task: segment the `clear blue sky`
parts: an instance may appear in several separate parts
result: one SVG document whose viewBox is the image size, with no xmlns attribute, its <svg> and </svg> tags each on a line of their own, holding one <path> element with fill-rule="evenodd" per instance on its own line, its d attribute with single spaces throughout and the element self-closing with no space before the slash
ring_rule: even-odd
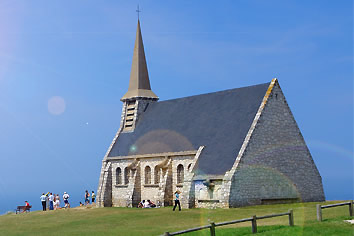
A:
<svg viewBox="0 0 354 236">
<path fill-rule="evenodd" d="M 0 0 L 0 214 L 12 209 L 28 200 L 38 210 L 40 206 L 39 194 L 49 191 L 62 194 L 66 190 L 72 197 L 72 204 L 77 205 L 81 201 L 85 190 L 97 190 L 101 161 L 119 126 L 122 103 L 118 100 L 127 92 L 137 23 L 136 7 L 138 2 L 130 1 L 113 1 L 62 0 L 52 1 Z M 327 200 L 353 198 L 353 1 L 238 0 L 228 1 L 143 1 L 139 1 L 141 12 L 141 25 L 152 89 L 163 100 L 270 82 L 272 78 L 277 77 L 322 177 Z"/>
</svg>

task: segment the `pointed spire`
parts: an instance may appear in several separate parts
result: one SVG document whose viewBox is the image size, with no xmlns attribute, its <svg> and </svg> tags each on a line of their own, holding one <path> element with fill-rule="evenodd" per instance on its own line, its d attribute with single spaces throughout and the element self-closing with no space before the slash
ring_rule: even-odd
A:
<svg viewBox="0 0 354 236">
<path fill-rule="evenodd" d="M 128 92 L 121 98 L 121 102 L 129 99 L 138 98 L 146 98 L 156 100 L 158 100 L 158 97 L 151 90 L 148 72 L 145 56 L 143 43 L 140 26 L 140 21 L 138 20 L 137 30 L 132 63 Z"/>
</svg>

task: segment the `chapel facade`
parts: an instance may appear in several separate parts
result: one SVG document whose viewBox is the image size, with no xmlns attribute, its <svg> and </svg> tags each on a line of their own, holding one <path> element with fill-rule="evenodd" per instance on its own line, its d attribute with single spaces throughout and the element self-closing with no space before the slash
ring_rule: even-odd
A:
<svg viewBox="0 0 354 236">
<path fill-rule="evenodd" d="M 158 97 L 151 89 L 140 26 L 138 21 L 128 92 L 120 99 L 123 103 L 120 126 L 103 159 L 97 194 L 97 206 L 136 207 L 140 201 L 149 199 L 164 206 L 172 205 L 173 193 L 178 189 L 181 193 L 181 204 L 183 208 L 204 207 L 220 207 L 224 208 L 263 204 L 317 201 L 325 201 L 321 177 L 312 158 L 307 146 L 287 103 L 278 81 L 274 79 L 267 83 L 212 93 L 158 102 Z"/>
</svg>

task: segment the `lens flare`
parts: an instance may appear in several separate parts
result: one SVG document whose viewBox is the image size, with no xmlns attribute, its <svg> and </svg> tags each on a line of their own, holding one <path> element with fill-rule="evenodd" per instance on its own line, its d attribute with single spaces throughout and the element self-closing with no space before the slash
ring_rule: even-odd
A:
<svg viewBox="0 0 354 236">
<path fill-rule="evenodd" d="M 133 144 L 130 148 L 130 153 L 135 153 L 137 151 L 137 147 L 134 145 Z"/>
<path fill-rule="evenodd" d="M 65 101 L 62 97 L 58 96 L 52 96 L 48 101 L 48 111 L 53 115 L 59 115 L 63 113 L 65 111 L 66 107 Z"/>
<path fill-rule="evenodd" d="M 188 138 L 177 132 L 173 130 L 159 129 L 148 132 L 138 139 L 134 144 L 135 149 L 130 148 L 130 153 L 133 154 L 160 153 L 169 152 L 186 151 L 195 150 L 192 144 L 188 139 Z"/>
</svg>

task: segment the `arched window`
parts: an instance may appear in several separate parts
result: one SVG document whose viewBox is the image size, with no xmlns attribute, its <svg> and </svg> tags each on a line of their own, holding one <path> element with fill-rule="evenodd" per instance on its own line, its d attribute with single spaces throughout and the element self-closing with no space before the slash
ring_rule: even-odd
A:
<svg viewBox="0 0 354 236">
<path fill-rule="evenodd" d="M 148 166 L 146 166 L 145 169 L 145 184 L 151 184 L 151 168 Z"/>
<path fill-rule="evenodd" d="M 120 172 L 122 172 L 120 167 L 119 166 L 116 170 L 116 185 L 118 185 L 122 184 L 122 173 Z"/>
<path fill-rule="evenodd" d="M 128 167 L 127 166 L 124 170 L 124 181 L 126 185 L 129 184 L 129 176 L 130 172 L 129 174 L 130 171 Z"/>
<path fill-rule="evenodd" d="M 160 182 L 160 167 L 159 169 L 156 165 L 155 167 L 154 174 L 154 182 L 155 184 L 159 184 Z"/>
<path fill-rule="evenodd" d="M 190 163 L 187 168 L 189 172 L 190 171 L 192 170 L 190 169 L 192 165 L 192 163 Z"/>
<path fill-rule="evenodd" d="M 183 183 L 184 179 L 184 168 L 182 164 L 179 164 L 177 167 L 177 184 L 179 184 Z"/>
</svg>

